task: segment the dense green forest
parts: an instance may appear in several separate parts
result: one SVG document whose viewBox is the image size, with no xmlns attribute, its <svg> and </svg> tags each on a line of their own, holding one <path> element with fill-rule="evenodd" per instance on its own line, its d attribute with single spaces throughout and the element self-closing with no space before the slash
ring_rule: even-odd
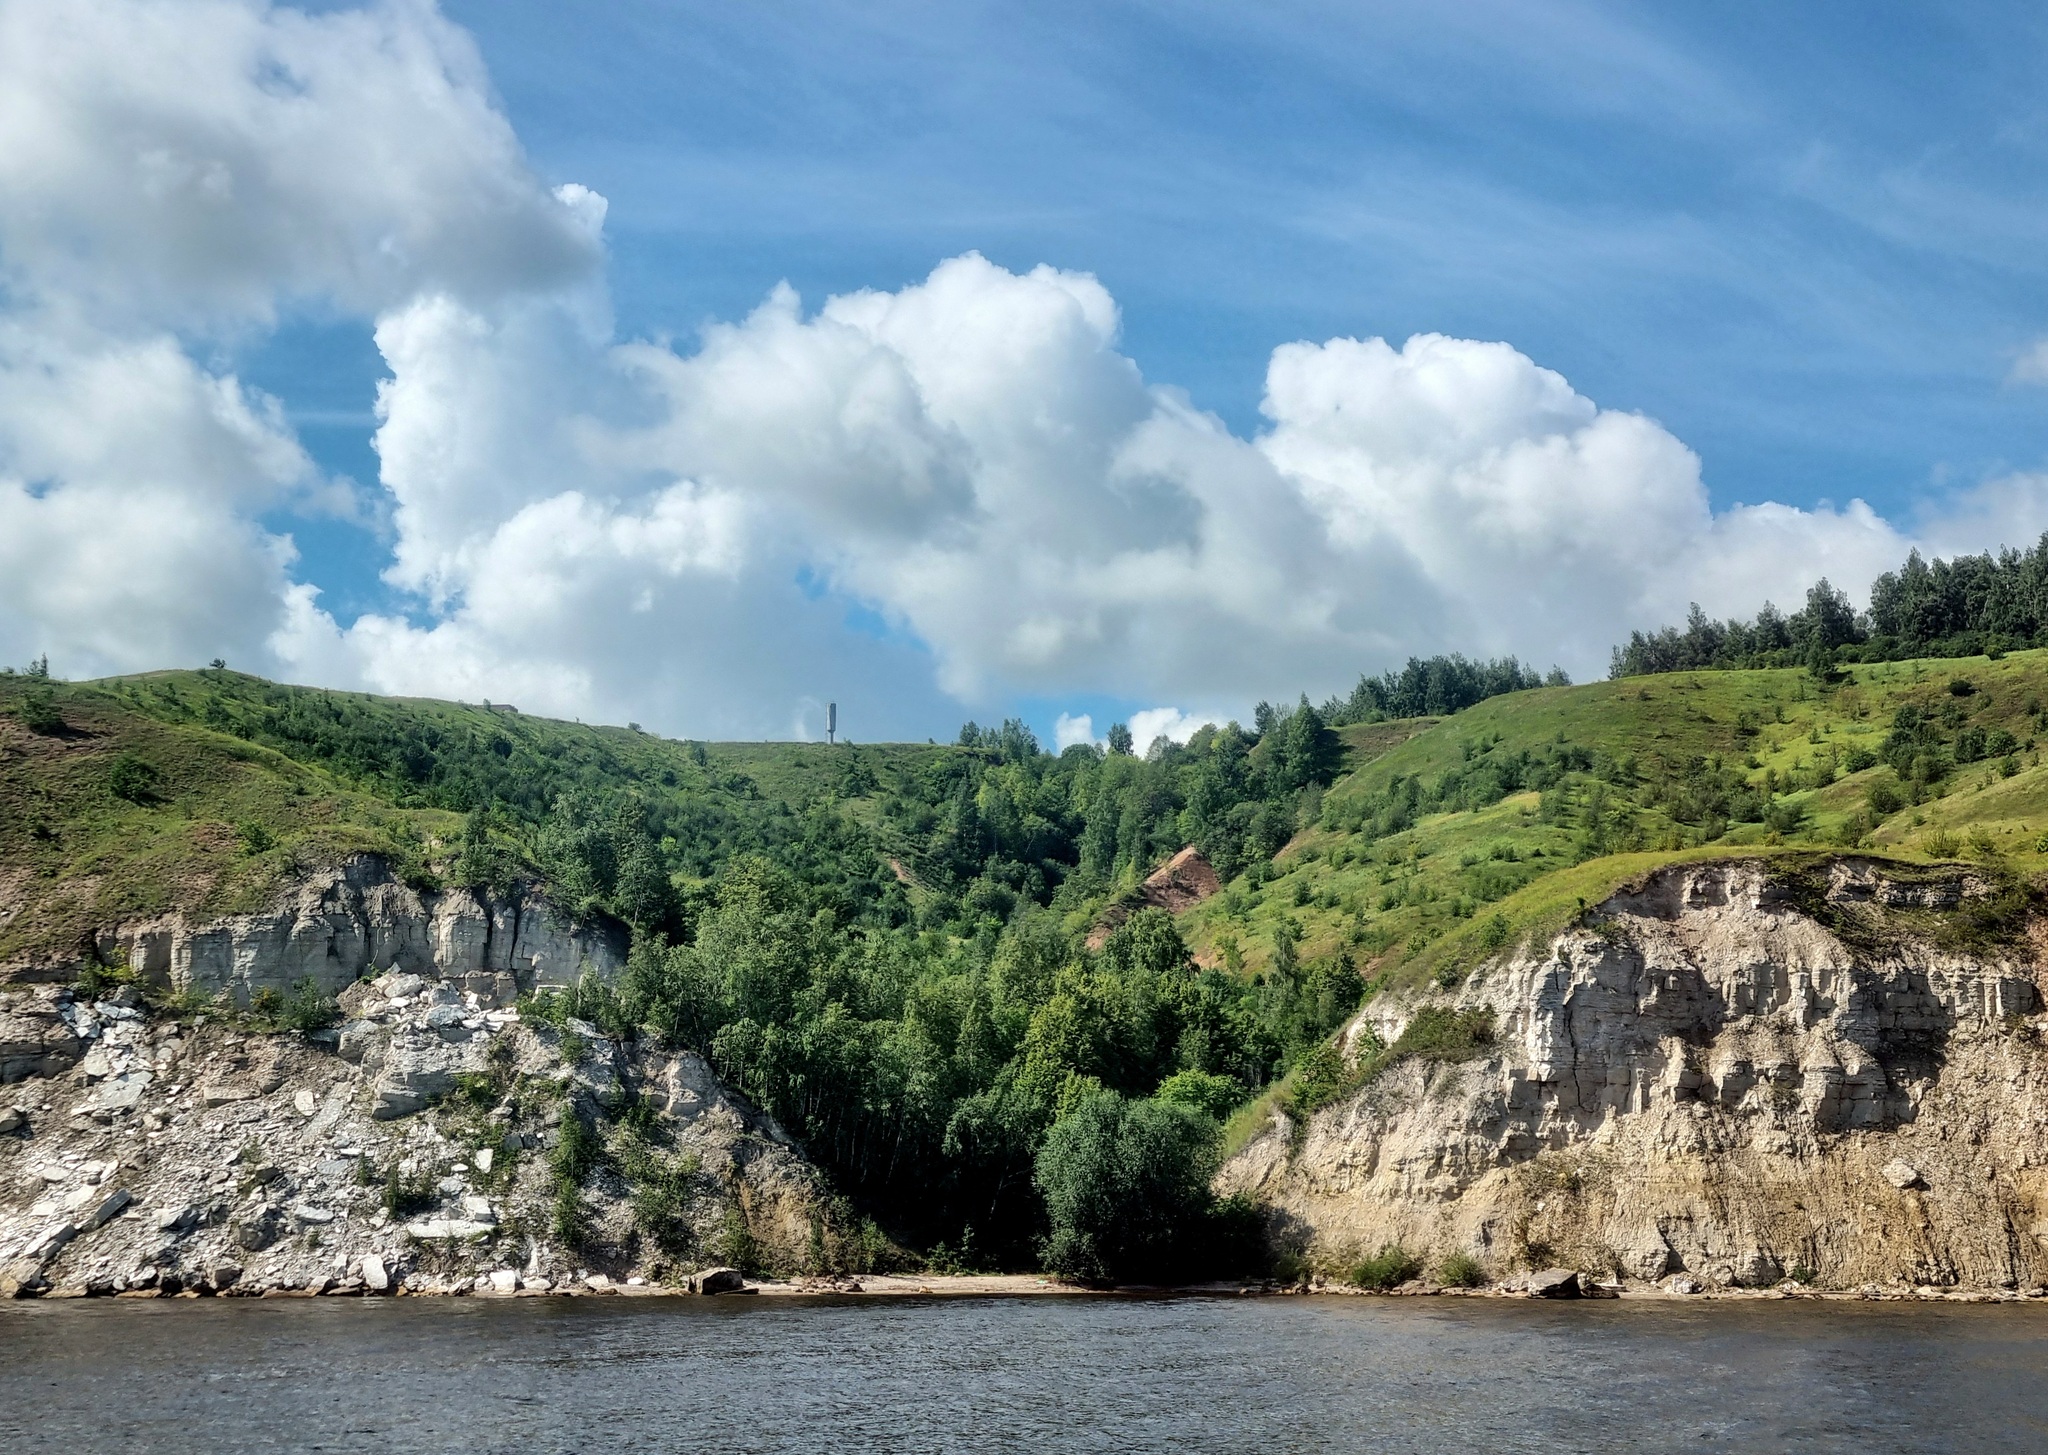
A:
<svg viewBox="0 0 2048 1455">
<path fill-rule="evenodd" d="M 1637 631 L 1613 650 L 1610 673 L 1613 678 L 1702 669 L 1775 667 L 1822 662 L 1873 662 L 1925 658 L 1954 658 L 2048 644 L 2048 533 L 2033 548 L 1926 562 L 1915 549 L 1900 569 L 1881 574 L 1871 587 L 1869 611 L 1858 614 L 1845 594 L 1824 579 L 1810 590 L 1804 607 L 1788 617 L 1767 601 L 1753 620 L 1713 621 L 1694 603 L 1684 629 L 1670 626 L 1648 633 Z"/>
</svg>

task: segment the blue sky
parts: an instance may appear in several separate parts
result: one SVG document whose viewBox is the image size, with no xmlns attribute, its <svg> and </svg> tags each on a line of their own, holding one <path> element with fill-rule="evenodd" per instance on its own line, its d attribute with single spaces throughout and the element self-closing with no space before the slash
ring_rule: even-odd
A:
<svg viewBox="0 0 2048 1455">
<path fill-rule="evenodd" d="M 811 299 L 860 287 L 897 288 L 968 248 L 1015 269 L 1043 262 L 1096 273 L 1124 307 L 1124 344 L 1151 378 L 1179 385 L 1241 430 L 1254 429 L 1267 352 L 1287 339 L 1432 331 L 1510 342 L 1605 406 L 1648 412 L 1701 453 L 1716 501 L 1862 496 L 1889 510 L 1943 484 L 2042 461 L 2048 432 L 2041 394 L 2005 382 L 2014 359 L 2048 328 L 2048 94 L 2040 87 L 2048 13 L 2022 6 L 1128 6 L 549 4 L 496 0 L 448 7 L 478 38 L 517 130 L 546 176 L 583 182 L 610 197 L 613 296 L 627 332 L 689 334 L 703 319 L 738 317 L 783 278 Z"/>
<path fill-rule="evenodd" d="M 486 88 L 541 187 L 578 183 L 605 198 L 600 286 L 618 341 L 656 341 L 689 358 L 707 325 L 737 323 L 786 280 L 813 311 L 835 293 L 913 290 L 943 261 L 974 251 L 1011 276 L 1043 265 L 1096 278 L 1122 312 L 1114 349 L 1246 441 L 1262 436 L 1267 366 L 1277 346 L 1342 338 L 1501 340 L 1605 412 L 1645 415 L 1694 453 L 1712 512 L 1769 501 L 1805 510 L 1865 500 L 1897 539 L 1984 548 L 2045 525 L 2024 506 L 1980 513 L 1995 526 L 1943 525 L 1960 492 L 2040 471 L 2048 459 L 2048 397 L 2023 362 L 2048 331 L 2048 102 L 2040 85 L 2048 15 L 2021 6 L 1129 5 L 542 3 L 534 0 L 446 0 L 441 12 L 475 40 Z M 193 358 L 274 395 L 321 472 L 355 479 L 373 506 L 346 520 L 283 492 L 258 517 L 300 552 L 293 570 L 344 634 L 364 611 L 430 630 L 449 608 L 421 576 L 385 580 L 395 546 L 372 437 L 375 388 L 393 369 L 371 338 L 396 301 L 354 302 L 291 289 L 259 327 L 181 329 Z M 837 606 L 846 633 L 890 652 L 895 683 L 928 677 L 887 726 L 903 735 L 1023 710 L 1045 731 L 1063 703 L 1096 721 L 1148 707 L 1238 711 L 1266 682 L 1236 693 L 1190 675 L 1121 685 L 1100 671 L 988 669 L 928 640 L 932 618 L 859 572 L 831 567 L 829 532 L 798 569 L 804 601 Z M 1620 619 L 1520 638 L 1451 611 L 1338 635 L 1324 656 L 1280 654 L 1314 691 L 1414 648 L 1556 650 L 1583 674 L 1599 639 L 1648 622 Z M 1718 610 L 1754 607 L 1744 594 L 1801 590 L 1797 570 L 1738 572 L 1724 562 L 1696 574 Z M 591 689 L 593 713 L 631 708 L 630 692 Z M 651 703 L 642 714 L 686 728 L 691 712 Z M 1668 610 L 1663 597 L 1638 592 L 1619 612 Z M 1434 582 L 1448 580 L 1426 548 L 1408 543 Z M 783 692 L 757 721 L 783 721 L 789 693 Z"/>
</svg>

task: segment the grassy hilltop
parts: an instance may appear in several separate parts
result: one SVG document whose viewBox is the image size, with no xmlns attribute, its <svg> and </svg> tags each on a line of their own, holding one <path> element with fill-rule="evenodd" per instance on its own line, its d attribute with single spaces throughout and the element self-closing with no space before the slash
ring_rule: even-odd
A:
<svg viewBox="0 0 2048 1455">
<path fill-rule="evenodd" d="M 1205 958 L 1253 966 L 1269 963 L 1276 941 L 1291 941 L 1302 958 L 1348 952 L 1392 982 L 1458 971 L 1511 941 L 1553 930 L 1620 883 L 1673 858 L 1860 847 L 1911 860 L 1976 856 L 2031 874 L 2040 871 L 2048 835 L 2048 775 L 2041 772 L 2037 740 L 2048 728 L 2048 651 L 1857 666 L 1825 684 L 1799 669 L 1675 673 L 1499 696 L 1393 741 L 1394 723 L 1348 730 L 1350 771 L 1327 790 L 1320 814 L 1272 863 L 1188 915 L 1187 936 Z"/>
<path fill-rule="evenodd" d="M 633 925 L 636 950 L 620 984 L 577 991 L 570 1008 L 616 1035 L 647 1034 L 702 1049 L 723 1076 L 787 1124 L 846 1194 L 940 1266 L 1052 1266 L 1084 1276 L 1142 1276 L 1226 1263 L 1247 1215 L 1208 1198 L 1218 1124 L 1280 1099 L 1304 1112 L 1366 1073 L 1334 1061 L 1329 1039 L 1367 994 L 1456 977 L 1488 955 L 1553 932 L 1620 883 L 1679 857 L 1781 855 L 1789 868 L 1850 848 L 1921 862 L 1971 857 L 2015 886 L 2032 881 L 2048 841 L 2048 783 L 2035 740 L 2048 733 L 2048 650 L 1970 658 L 1671 673 L 1584 685 L 1510 688 L 1449 715 L 1330 725 L 1306 703 L 1150 753 L 1043 752 L 1020 723 L 965 729 L 952 745 L 715 744 L 552 720 L 496 708 L 285 687 L 219 669 L 73 684 L 0 674 L 0 965 L 73 953 L 92 928 L 144 913 L 254 909 L 297 873 L 360 851 L 383 854 L 421 888 L 539 878 L 571 914 L 611 913 Z M 1105 907 L 1189 842 L 1211 858 L 1226 888 L 1177 919 L 1141 912 L 1092 954 L 1080 942 Z M 1412 1049 L 1452 1054 L 1484 1028 L 1432 1022 Z M 1103 1181 L 1139 1165 L 1174 1173 L 1103 1193 Z"/>
</svg>

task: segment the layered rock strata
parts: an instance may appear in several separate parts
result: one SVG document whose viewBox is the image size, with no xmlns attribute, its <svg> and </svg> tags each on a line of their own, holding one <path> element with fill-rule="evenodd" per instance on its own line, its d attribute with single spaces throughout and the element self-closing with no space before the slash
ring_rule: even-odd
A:
<svg viewBox="0 0 2048 1455">
<path fill-rule="evenodd" d="M 1761 862 L 1675 866 L 1599 906 L 1552 944 L 1485 966 L 1454 992 L 1371 1003 L 1350 1029 L 1354 1051 L 1371 1035 L 1390 1045 L 1424 1005 L 1490 1011 L 1495 1034 L 1486 1054 L 1457 1064 L 1411 1057 L 1297 1127 L 1282 1113 L 1225 1166 L 1220 1184 L 1268 1199 L 1281 1241 L 1329 1263 L 1392 1243 L 1423 1254 L 1473 1253 L 1497 1272 L 1566 1262 L 1601 1277 L 1755 1286 L 1794 1276 L 1826 1286 L 2034 1287 L 2048 1282 L 2048 1049 L 2040 964 L 2029 945 L 1970 953 L 1935 948 L 1941 919 L 1990 889 L 1960 872 L 1907 879 L 1877 863 L 1842 860 L 1793 895 Z"/>
<path fill-rule="evenodd" d="M 383 858 L 365 855 L 306 877 L 263 913 L 211 917 L 176 914 L 114 926 L 98 934 L 91 957 L 103 964 L 124 964 L 156 984 L 212 996 L 224 993 L 242 1006 L 263 989 L 287 996 L 309 979 L 324 994 L 334 994 L 367 972 L 393 969 L 436 976 L 495 1004 L 507 1004 L 522 991 L 571 983 L 586 972 L 609 977 L 623 964 L 627 942 L 622 928 L 603 919 L 577 923 L 525 885 L 498 899 L 470 889 L 422 893 L 395 877 Z M 69 962 L 0 967 L 0 980 L 70 979 L 80 967 Z"/>
</svg>

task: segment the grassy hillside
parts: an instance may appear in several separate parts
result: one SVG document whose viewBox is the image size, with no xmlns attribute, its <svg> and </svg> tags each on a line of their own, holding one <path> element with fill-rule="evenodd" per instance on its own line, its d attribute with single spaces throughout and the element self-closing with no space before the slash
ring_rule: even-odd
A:
<svg viewBox="0 0 2048 1455">
<path fill-rule="evenodd" d="M 1672 674 L 1499 696 L 1395 740 L 1327 789 L 1318 818 L 1277 856 L 1265 881 L 1257 870 L 1187 917 L 1187 935 L 1205 960 L 1257 972 L 1280 955 L 1308 959 L 1342 954 L 1389 984 L 1457 971 L 1503 945 L 1558 926 L 1620 882 L 1676 858 L 1728 853 L 1789 853 L 1856 846 L 1918 860 L 1976 856 L 2028 875 L 2041 870 L 2048 832 L 2048 781 L 2037 746 L 2048 698 L 2048 651 L 1857 667 L 1827 684 L 1795 669 Z M 1401 725 L 1380 724 L 1369 730 L 1387 744 Z"/>
<path fill-rule="evenodd" d="M 502 804 L 507 828 L 540 823 L 563 793 L 633 794 L 646 804 L 682 883 L 708 878 L 734 853 L 787 841 L 801 834 L 801 815 L 821 803 L 836 803 L 851 817 L 867 812 L 910 766 L 957 750 L 905 745 L 837 751 L 807 744 L 696 744 L 664 740 L 632 729 L 590 726 L 465 705 L 285 687 L 226 671 L 160 673 L 79 685 L 0 676 L 0 915 L 0 963 L 38 952 L 67 953 L 94 927 L 173 909 L 224 913 L 260 907 L 293 872 L 365 851 L 385 854 L 424 887 L 453 878 L 464 841 L 465 810 L 484 800 Z M 36 732 L 24 722 L 24 706 L 38 699 L 54 717 Z M 502 837 L 515 860 L 540 873 L 515 831 Z"/>
<path fill-rule="evenodd" d="M 1186 933 L 1205 961 L 1254 973 L 1269 966 L 1282 939 L 1301 960 L 1348 953 L 1358 965 L 1395 973 L 1498 938 L 1553 919 L 1589 890 L 1674 854 L 1856 844 L 1917 857 L 1995 853 L 2018 869 L 2038 869 L 2048 818 L 2048 776 L 2038 772 L 2048 652 L 1859 666 L 1827 685 L 1796 669 L 1676 674 L 1505 694 L 1449 716 L 1339 728 L 1343 769 L 1287 848 L 1186 918 Z M 234 672 L 165 672 L 79 685 L 0 677 L 0 899 L 31 907 L 0 924 L 0 958 L 71 944 L 91 925 L 174 907 L 227 911 L 259 904 L 292 869 L 368 849 L 387 854 L 425 883 L 453 873 L 467 808 L 489 799 L 538 824 L 563 793 L 632 793 L 645 803 L 678 883 L 708 880 L 733 853 L 791 839 L 822 809 L 857 827 L 913 901 L 927 832 L 899 807 L 968 751 L 953 746 L 694 743 L 462 704 L 284 687 Z M 1915 763 L 1883 760 L 1902 707 L 1923 717 Z M 22 726 L 19 708 L 38 689 L 50 696 L 63 727 L 41 734 Z M 122 761 L 142 762 L 154 780 L 126 799 L 113 790 Z M 1079 923 L 1098 893 L 1068 903 Z M 1132 864 L 1141 873 L 1170 838 Z"/>
</svg>

